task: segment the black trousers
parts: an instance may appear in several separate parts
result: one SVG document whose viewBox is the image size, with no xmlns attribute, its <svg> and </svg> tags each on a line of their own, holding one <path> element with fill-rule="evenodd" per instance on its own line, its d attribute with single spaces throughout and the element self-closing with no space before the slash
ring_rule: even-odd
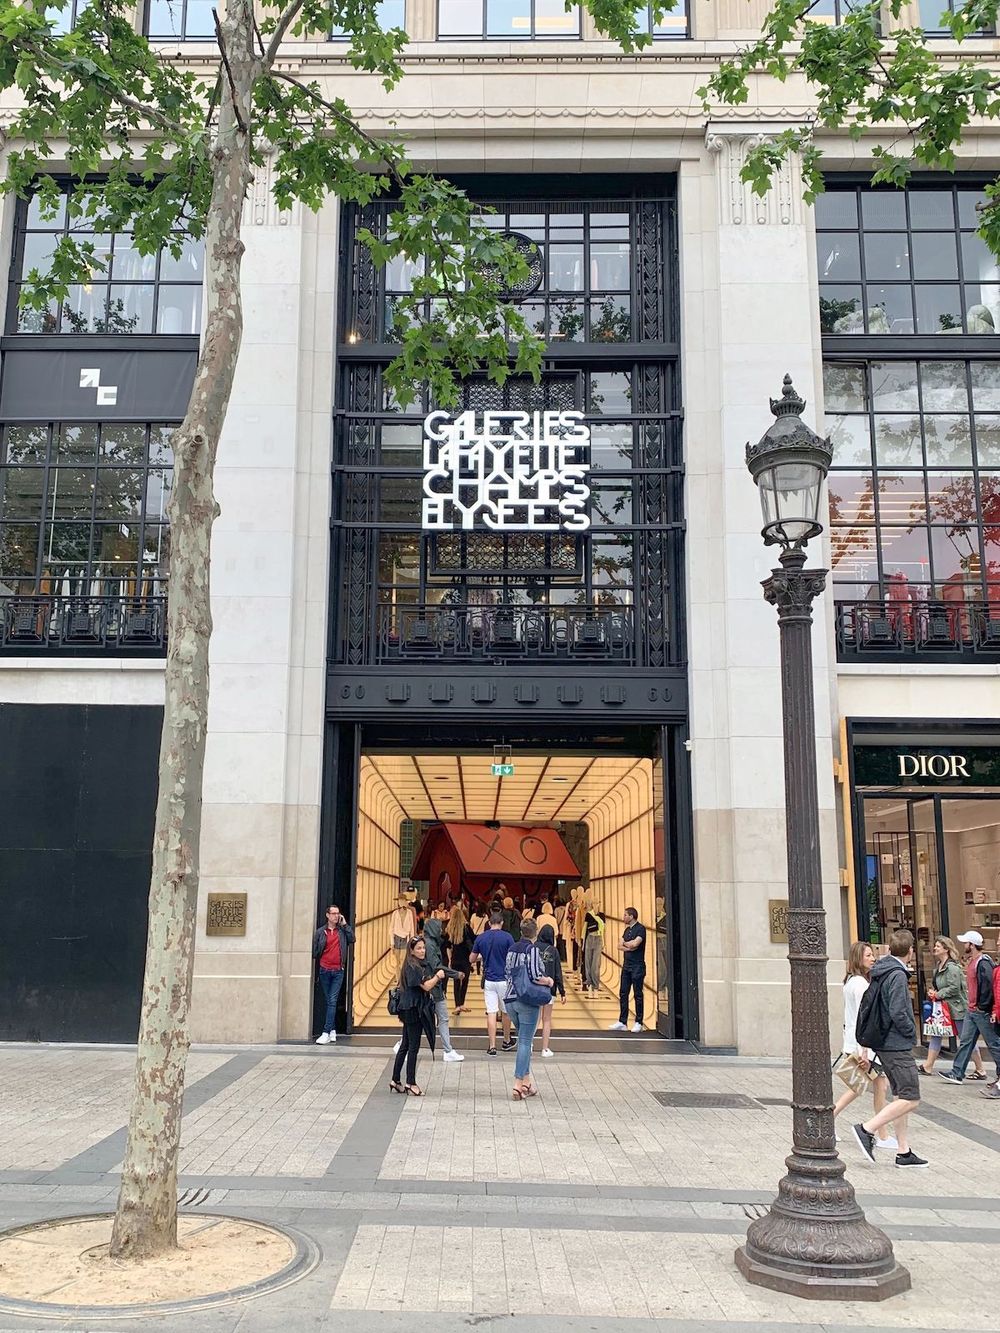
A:
<svg viewBox="0 0 1000 1333">
<path fill-rule="evenodd" d="M 630 992 L 633 998 L 635 1013 L 635 1021 L 641 1024 L 644 1016 L 644 996 L 643 991 L 645 972 L 638 973 L 623 969 L 621 975 L 619 992 L 620 1008 L 620 1014 L 619 1021 L 624 1024 L 628 1018 Z"/>
<path fill-rule="evenodd" d="M 407 1011 L 403 1018 L 403 1034 L 400 1046 L 395 1058 L 393 1070 L 393 1081 L 399 1083 L 404 1060 L 406 1064 L 406 1085 L 413 1085 L 416 1081 L 416 1069 L 417 1057 L 422 1031 L 421 1023 L 415 1011 Z"/>
<path fill-rule="evenodd" d="M 463 971 L 461 976 L 453 979 L 454 996 L 456 1009 L 464 1006 L 470 975 L 468 971 Z"/>
</svg>

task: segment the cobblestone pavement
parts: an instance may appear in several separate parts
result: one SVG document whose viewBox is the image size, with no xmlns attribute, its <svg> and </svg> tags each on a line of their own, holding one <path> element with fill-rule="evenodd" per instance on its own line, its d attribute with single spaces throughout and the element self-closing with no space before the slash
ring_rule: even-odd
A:
<svg viewBox="0 0 1000 1333">
<path fill-rule="evenodd" d="M 523 1104 L 510 1101 L 511 1057 L 493 1060 L 471 1051 L 463 1065 L 420 1060 L 423 1100 L 388 1093 L 388 1050 L 340 1043 L 337 1047 L 219 1048 L 192 1052 L 186 1100 L 180 1188 L 195 1207 L 287 1223 L 312 1236 L 322 1248 L 323 1263 L 303 1281 L 261 1300 L 165 1318 L 113 1320 L 117 1333 L 329 1331 L 412 1333 L 414 1316 L 433 1316 L 435 1333 L 457 1333 L 474 1322 L 522 1333 L 577 1329 L 591 1333 L 742 1329 L 754 1333 L 790 1328 L 1000 1330 L 1000 1314 L 987 1277 L 1000 1257 L 1000 1111 L 971 1084 L 955 1089 L 935 1079 L 921 1080 L 926 1102 L 911 1129 L 913 1143 L 932 1161 L 930 1170 L 914 1174 L 895 1170 L 891 1153 L 868 1167 L 849 1141 L 842 1146 L 850 1177 L 869 1218 L 887 1229 L 913 1278 L 913 1291 L 881 1305 L 811 1304 L 746 1285 L 732 1259 L 750 1220 L 768 1206 L 790 1145 L 790 1071 L 782 1061 L 576 1052 L 538 1063 L 539 1098 Z M 126 1049 L 0 1046 L 0 1221 L 4 1226 L 113 1206 L 123 1148 L 132 1054 Z M 104 1324 L 15 1317 L 0 1309 L 0 1333 L 60 1328 L 105 1333 Z M 673 1107 L 656 1100 L 654 1093 L 743 1094 L 740 1108 Z"/>
</svg>

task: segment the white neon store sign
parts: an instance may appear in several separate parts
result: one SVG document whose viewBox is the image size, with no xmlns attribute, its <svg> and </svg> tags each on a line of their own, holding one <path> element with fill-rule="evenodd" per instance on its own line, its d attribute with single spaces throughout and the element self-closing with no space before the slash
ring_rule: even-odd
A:
<svg viewBox="0 0 1000 1333">
<path fill-rule="evenodd" d="M 579 411 L 559 411 L 462 413 L 454 418 L 444 411 L 431 412 L 424 421 L 422 527 L 427 530 L 488 528 L 509 531 L 582 531 L 589 528 L 590 430 Z"/>
</svg>

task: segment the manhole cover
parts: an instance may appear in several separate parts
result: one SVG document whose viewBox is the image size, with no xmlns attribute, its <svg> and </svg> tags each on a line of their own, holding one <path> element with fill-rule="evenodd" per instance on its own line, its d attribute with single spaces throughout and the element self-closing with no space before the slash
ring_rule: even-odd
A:
<svg viewBox="0 0 1000 1333">
<path fill-rule="evenodd" d="M 709 1093 L 675 1092 L 658 1091 L 651 1094 L 662 1106 L 674 1108 L 709 1109 L 747 1109 L 756 1110 L 760 1109 L 759 1101 L 743 1094 Z"/>
</svg>

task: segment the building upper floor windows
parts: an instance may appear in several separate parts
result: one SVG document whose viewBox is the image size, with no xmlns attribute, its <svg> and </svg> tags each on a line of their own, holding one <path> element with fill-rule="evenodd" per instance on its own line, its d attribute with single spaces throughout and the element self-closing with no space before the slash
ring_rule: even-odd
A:
<svg viewBox="0 0 1000 1333">
<path fill-rule="evenodd" d="M 55 217 L 43 216 L 37 197 L 19 206 L 15 238 L 13 272 L 7 322 L 7 332 L 30 334 L 152 334 L 196 335 L 200 332 L 204 251 L 202 242 L 186 241 L 178 259 L 164 249 L 159 255 L 140 255 L 129 232 L 94 233 L 92 218 L 68 216 L 65 194 Z M 52 301 L 42 312 L 19 306 L 19 293 L 32 269 L 45 273 L 59 238 L 66 234 L 93 244 L 101 265 L 95 265 L 88 281 L 73 285 L 64 301 Z"/>
<path fill-rule="evenodd" d="M 65 34 L 71 32 L 76 25 L 80 14 L 89 2 L 89 0 L 67 0 L 64 6 L 50 5 L 46 7 L 45 14 L 46 20 L 51 30 L 57 34 Z"/>
<path fill-rule="evenodd" d="M 376 9 L 377 17 L 380 28 L 384 31 L 397 28 L 405 28 L 406 10 L 406 0 L 379 0 Z M 331 31 L 331 38 L 337 40 L 343 39 L 348 36 L 342 26 L 334 24 Z"/>
<path fill-rule="evenodd" d="M 438 0 L 438 38 L 518 39 L 531 38 L 578 38 L 581 32 L 579 7 L 573 4 L 568 12 L 563 0 Z"/>
<path fill-rule="evenodd" d="M 213 14 L 214 0 L 148 0 L 145 13 L 145 32 L 150 39 L 203 40 L 215 40 L 215 28 Z"/>
<path fill-rule="evenodd" d="M 656 24 L 653 19 L 653 3 L 637 6 L 636 15 L 636 25 L 641 32 L 649 33 L 656 39 L 682 39 L 688 37 L 688 23 L 687 0 L 680 0 L 662 21 Z"/>
<path fill-rule="evenodd" d="M 915 186 L 905 191 L 864 187 L 831 188 L 817 200 L 816 215 L 821 324 L 824 334 L 887 335 L 995 335 L 1000 327 L 1000 265 L 977 233 L 977 206 L 986 196 L 977 186 Z"/>
<path fill-rule="evenodd" d="M 951 31 L 943 25 L 942 19 L 949 14 L 953 14 L 963 6 L 963 0 L 919 0 L 919 9 L 920 23 L 925 33 L 929 36 L 951 37 Z M 995 26 L 985 27 L 969 35 L 987 37 L 997 35 Z"/>
</svg>

